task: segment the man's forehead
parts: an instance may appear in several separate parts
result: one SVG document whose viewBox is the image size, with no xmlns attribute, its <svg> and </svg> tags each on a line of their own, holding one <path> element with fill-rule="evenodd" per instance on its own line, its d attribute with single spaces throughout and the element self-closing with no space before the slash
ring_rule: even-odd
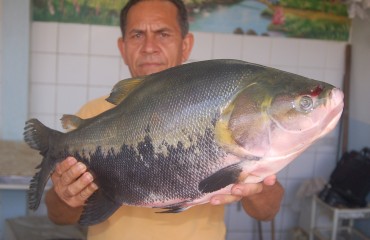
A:
<svg viewBox="0 0 370 240">
<path fill-rule="evenodd" d="M 127 30 L 135 28 L 144 30 L 150 27 L 157 30 L 161 28 L 179 28 L 179 24 L 177 20 L 177 11 L 176 6 L 172 3 L 168 1 L 164 0 L 144 0 L 136 4 L 129 10 L 127 18 L 127 25 L 126 23 Z"/>
<path fill-rule="evenodd" d="M 153 15 L 154 13 L 161 14 L 168 13 L 172 13 L 173 15 L 177 15 L 178 10 L 176 4 L 168 0 L 141 0 L 132 6 L 128 12 L 129 15 L 132 12 L 137 11 L 142 12 L 146 10 L 151 10 L 148 12 L 152 13 L 149 15 Z M 171 9 L 173 11 L 168 12 L 167 9 Z M 154 11 L 154 9 L 156 10 L 158 11 Z"/>
</svg>

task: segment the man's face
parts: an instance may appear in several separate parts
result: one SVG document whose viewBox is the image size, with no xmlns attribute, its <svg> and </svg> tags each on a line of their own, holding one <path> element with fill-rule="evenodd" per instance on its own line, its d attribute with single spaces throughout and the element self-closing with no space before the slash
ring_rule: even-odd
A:
<svg viewBox="0 0 370 240">
<path fill-rule="evenodd" d="M 132 7 L 128 12 L 125 36 L 119 39 L 118 44 L 120 51 L 124 61 L 128 66 L 133 77 L 142 76 L 161 71 L 180 64 L 187 60 L 193 45 L 193 37 L 190 33 L 182 39 L 180 26 L 177 19 L 177 7 L 168 1 L 141 1 Z"/>
</svg>

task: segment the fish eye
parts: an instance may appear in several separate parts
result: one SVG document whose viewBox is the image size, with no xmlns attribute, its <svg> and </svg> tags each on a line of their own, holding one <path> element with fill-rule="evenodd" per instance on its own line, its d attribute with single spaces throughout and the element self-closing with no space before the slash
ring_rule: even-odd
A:
<svg viewBox="0 0 370 240">
<path fill-rule="evenodd" d="M 310 112 L 313 108 L 313 101 L 311 97 L 309 96 L 302 96 L 299 101 L 299 108 L 304 112 Z"/>
</svg>

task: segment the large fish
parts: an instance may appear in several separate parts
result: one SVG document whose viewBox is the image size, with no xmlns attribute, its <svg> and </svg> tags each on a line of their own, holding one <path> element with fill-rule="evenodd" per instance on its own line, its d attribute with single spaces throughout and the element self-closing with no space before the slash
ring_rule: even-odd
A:
<svg viewBox="0 0 370 240">
<path fill-rule="evenodd" d="M 124 80 L 116 84 L 107 100 L 118 106 L 95 117 L 84 120 L 71 115 L 62 118 L 63 125 L 73 125 L 77 129 L 64 133 L 47 128 L 35 119 L 27 120 L 24 136 L 26 142 L 43 156 L 39 171 L 32 180 L 29 192 L 29 208 L 37 209 L 46 183 L 57 163 L 69 156 L 74 156 L 80 161 L 86 164 L 95 177 L 99 188 L 88 200 L 80 220 L 81 225 L 92 225 L 103 221 L 116 211 L 122 204 L 166 209 L 165 212 L 177 212 L 194 205 L 207 203 L 212 195 L 229 193 L 233 184 L 240 182 L 253 183 L 262 181 L 265 177 L 276 173 L 294 159 L 315 141 L 333 129 L 340 118 L 343 107 L 343 95 L 340 90 L 326 83 L 271 68 L 236 60 L 212 60 L 186 64 L 144 77 Z"/>
</svg>

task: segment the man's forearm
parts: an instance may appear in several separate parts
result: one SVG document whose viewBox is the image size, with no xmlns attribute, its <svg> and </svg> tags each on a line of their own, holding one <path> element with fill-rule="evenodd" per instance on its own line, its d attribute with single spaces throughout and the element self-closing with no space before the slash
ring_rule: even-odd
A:
<svg viewBox="0 0 370 240">
<path fill-rule="evenodd" d="M 69 224 L 73 224 L 77 223 L 82 213 L 83 209 L 83 207 L 78 207 L 74 208 L 69 206 L 60 199 L 56 193 L 55 194 L 54 188 L 51 188 L 46 194 L 45 199 L 46 207 L 47 205 L 48 215 L 49 219 L 56 224 L 61 224 L 65 225 Z"/>
<path fill-rule="evenodd" d="M 284 189 L 278 181 L 272 186 L 263 185 L 263 189 L 260 193 L 246 197 L 241 200 L 243 207 L 247 214 L 256 219 L 264 221 L 272 220 L 278 212 L 280 208 L 282 199 L 283 199 Z"/>
</svg>

